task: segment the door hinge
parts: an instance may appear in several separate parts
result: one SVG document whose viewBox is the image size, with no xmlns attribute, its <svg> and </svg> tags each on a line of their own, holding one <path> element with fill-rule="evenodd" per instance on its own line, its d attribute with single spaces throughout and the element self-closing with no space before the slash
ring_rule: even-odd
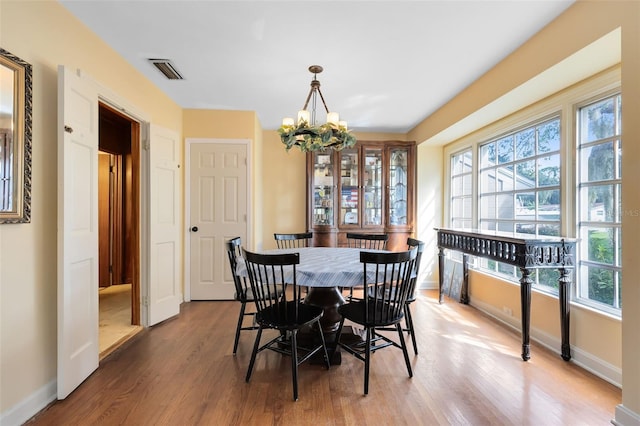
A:
<svg viewBox="0 0 640 426">
<path fill-rule="evenodd" d="M 147 139 L 143 142 L 143 149 L 147 151 L 150 149 L 150 141 L 151 140 Z"/>
<path fill-rule="evenodd" d="M 141 301 L 143 306 L 148 307 L 149 305 L 149 300 L 148 296 L 143 296 Z"/>
</svg>

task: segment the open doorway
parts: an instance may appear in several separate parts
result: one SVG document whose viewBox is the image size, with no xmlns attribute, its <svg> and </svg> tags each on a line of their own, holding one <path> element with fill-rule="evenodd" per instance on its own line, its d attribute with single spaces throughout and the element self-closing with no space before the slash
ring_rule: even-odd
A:
<svg viewBox="0 0 640 426">
<path fill-rule="evenodd" d="M 99 350 L 101 359 L 110 353 L 142 329 L 140 321 L 139 228 L 139 218 L 140 124 L 105 104 L 99 103 L 99 159 L 98 182 L 99 199 L 98 203 L 99 251 Z"/>
</svg>

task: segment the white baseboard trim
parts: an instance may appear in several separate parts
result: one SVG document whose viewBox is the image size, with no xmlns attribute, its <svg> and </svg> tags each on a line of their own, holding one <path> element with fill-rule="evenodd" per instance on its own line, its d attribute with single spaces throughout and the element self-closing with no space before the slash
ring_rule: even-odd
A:
<svg viewBox="0 0 640 426">
<path fill-rule="evenodd" d="M 621 369 L 610 364 L 577 347 L 572 345 L 571 350 L 571 361 L 577 365 L 617 387 L 622 388 L 622 373 Z M 521 322 L 519 318 L 508 316 L 493 306 L 479 301 L 471 301 L 470 304 L 493 318 L 513 329 L 517 332 L 521 334 Z M 530 338 L 560 356 L 561 354 L 561 341 L 558 337 L 550 335 L 532 326 L 530 332 Z"/>
<path fill-rule="evenodd" d="M 20 426 L 43 409 L 57 398 L 57 381 L 53 380 L 5 412 L 0 414 L 0 425 L 5 426 Z"/>
<path fill-rule="evenodd" d="M 438 289 L 440 284 L 436 281 L 423 281 L 418 284 L 417 288 L 419 289 L 430 290 Z"/>
<path fill-rule="evenodd" d="M 621 403 L 616 407 L 615 414 L 615 419 L 611 423 L 616 426 L 640 426 L 640 414 L 634 412 L 625 407 Z"/>
</svg>

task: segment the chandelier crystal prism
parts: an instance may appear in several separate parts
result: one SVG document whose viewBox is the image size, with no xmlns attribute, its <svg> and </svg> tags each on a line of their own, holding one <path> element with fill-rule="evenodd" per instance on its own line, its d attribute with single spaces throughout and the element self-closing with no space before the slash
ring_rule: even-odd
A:
<svg viewBox="0 0 640 426">
<path fill-rule="evenodd" d="M 292 118 L 284 118 L 281 126 L 278 130 L 282 142 L 286 147 L 287 152 L 296 145 L 302 152 L 336 150 L 353 147 L 356 142 L 355 136 L 348 130 L 346 121 L 340 121 L 338 113 L 329 111 L 320 88 L 320 83 L 316 76 L 324 70 L 320 65 L 311 65 L 308 70 L 315 76 L 311 82 L 311 87 L 303 107 L 298 113 L 297 122 Z M 326 124 L 316 125 L 316 106 L 318 96 L 327 114 Z M 308 108 L 311 100 L 311 112 Z"/>
</svg>

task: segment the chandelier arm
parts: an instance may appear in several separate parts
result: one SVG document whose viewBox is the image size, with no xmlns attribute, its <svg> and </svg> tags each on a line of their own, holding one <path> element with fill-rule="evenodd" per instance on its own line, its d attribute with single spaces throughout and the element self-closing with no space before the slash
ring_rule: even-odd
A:
<svg viewBox="0 0 640 426">
<path fill-rule="evenodd" d="M 313 93 L 317 88 L 312 86 L 312 87 L 309 92 L 303 107 L 302 109 L 305 110 L 307 110 L 307 107 Z"/>
<path fill-rule="evenodd" d="M 319 94 L 321 99 L 326 112 L 329 113 L 329 110 L 327 106 L 321 91 L 319 87 L 318 86 L 317 90 Z"/>
</svg>

